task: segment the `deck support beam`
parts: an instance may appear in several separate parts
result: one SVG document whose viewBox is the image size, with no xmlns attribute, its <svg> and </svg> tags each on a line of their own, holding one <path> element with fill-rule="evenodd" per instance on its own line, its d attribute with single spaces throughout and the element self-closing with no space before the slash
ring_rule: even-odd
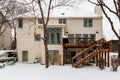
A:
<svg viewBox="0 0 120 80">
<path fill-rule="evenodd" d="M 108 68 L 109 66 L 109 53 L 108 51 L 108 57 L 107 55 L 108 59 L 107 57 L 108 61 Z"/>
</svg>

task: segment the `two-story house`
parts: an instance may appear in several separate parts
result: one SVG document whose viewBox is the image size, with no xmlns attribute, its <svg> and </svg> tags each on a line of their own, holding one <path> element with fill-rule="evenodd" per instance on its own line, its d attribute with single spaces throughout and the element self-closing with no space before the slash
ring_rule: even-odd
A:
<svg viewBox="0 0 120 80">
<path fill-rule="evenodd" d="M 84 44 L 88 43 L 92 43 L 94 40 L 98 40 L 102 38 L 102 13 L 99 7 L 95 7 L 95 12 L 91 12 L 79 9 L 79 8 L 64 7 L 64 11 L 63 8 L 62 6 L 62 8 L 58 8 L 51 10 L 50 19 L 47 28 L 47 38 L 48 46 L 49 58 L 49 62 L 52 64 L 66 64 L 71 63 L 71 58 L 75 55 L 80 51 L 82 50 L 82 48 L 76 47 L 70 48 L 66 48 L 64 47 L 64 43 L 74 43 L 72 44 L 80 43 Z M 17 17 L 18 22 L 17 29 L 17 42 L 18 60 L 20 62 L 25 62 L 32 63 L 36 57 L 37 57 L 42 64 L 45 64 L 45 54 L 43 40 L 40 38 L 43 37 L 43 29 L 41 16 L 37 16 L 37 18 L 33 15 L 30 13 L 24 13 L 26 14 L 22 14 Z M 77 38 L 81 39 L 82 40 L 77 40 Z M 34 35 L 35 33 L 35 37 Z"/>
</svg>

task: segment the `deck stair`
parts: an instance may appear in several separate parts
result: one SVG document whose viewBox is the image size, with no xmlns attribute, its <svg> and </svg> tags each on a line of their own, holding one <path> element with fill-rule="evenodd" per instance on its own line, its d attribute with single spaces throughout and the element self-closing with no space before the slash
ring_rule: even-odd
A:
<svg viewBox="0 0 120 80">
<path fill-rule="evenodd" d="M 95 57 L 97 54 L 99 54 L 99 53 L 104 53 L 104 52 L 106 53 L 106 52 L 109 52 L 110 51 L 108 44 L 103 37 L 102 39 L 99 40 L 94 43 L 89 47 L 83 50 L 84 50 L 77 54 L 72 58 L 72 67 L 76 67 L 76 68 L 78 67 L 87 61 L 89 61 L 91 58 Z M 94 50 L 92 52 L 86 55 L 86 53 L 88 53 L 89 51 Z M 81 59 L 79 61 L 77 61 L 77 58 L 81 57 Z M 84 55 L 84 56 L 83 55 Z M 82 57 L 81 56 L 82 56 Z"/>
</svg>

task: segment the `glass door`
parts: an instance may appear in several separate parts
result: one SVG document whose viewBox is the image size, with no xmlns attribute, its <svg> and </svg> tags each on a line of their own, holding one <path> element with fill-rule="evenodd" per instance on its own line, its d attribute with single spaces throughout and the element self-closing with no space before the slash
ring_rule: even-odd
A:
<svg viewBox="0 0 120 80">
<path fill-rule="evenodd" d="M 76 54 L 76 52 L 75 51 L 67 51 L 66 56 L 66 64 L 71 64 L 72 56 L 73 58 Z"/>
</svg>

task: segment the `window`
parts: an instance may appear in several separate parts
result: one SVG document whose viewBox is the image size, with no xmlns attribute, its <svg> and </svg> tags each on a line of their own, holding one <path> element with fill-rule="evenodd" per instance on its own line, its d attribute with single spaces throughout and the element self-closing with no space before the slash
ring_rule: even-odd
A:
<svg viewBox="0 0 120 80">
<path fill-rule="evenodd" d="M 69 43 L 75 44 L 73 43 L 77 44 L 75 43 L 80 43 L 81 34 L 68 34 L 68 39 Z"/>
<path fill-rule="evenodd" d="M 62 40 L 61 42 L 62 38 L 62 28 L 47 28 L 47 43 L 50 44 L 61 44 Z"/>
<path fill-rule="evenodd" d="M 48 50 L 48 57 L 49 55 L 48 59 L 51 64 L 56 64 L 54 63 L 59 64 L 60 59 L 59 50 Z"/>
<path fill-rule="evenodd" d="M 75 42 L 76 43 L 80 43 L 81 39 L 80 41 L 81 35 L 82 34 L 75 34 L 75 39 L 76 37 Z"/>
<path fill-rule="evenodd" d="M 40 41 L 40 34 L 36 34 L 35 37 L 35 41 Z"/>
<path fill-rule="evenodd" d="M 90 39 L 89 40 L 90 45 L 92 43 L 94 43 L 94 38 L 95 40 L 96 36 L 95 34 L 91 34 L 90 33 L 89 38 L 92 38 Z"/>
<path fill-rule="evenodd" d="M 18 28 L 23 28 L 23 19 L 18 19 Z"/>
<path fill-rule="evenodd" d="M 94 34 L 90 34 L 90 38 L 95 38 L 97 36 Z"/>
<path fill-rule="evenodd" d="M 42 19 L 38 19 L 38 24 L 43 24 L 43 20 Z"/>
<path fill-rule="evenodd" d="M 92 27 L 93 25 L 93 20 L 91 19 L 84 19 L 84 27 Z"/>
<path fill-rule="evenodd" d="M 68 34 L 68 39 L 69 43 L 73 43 L 74 45 L 74 34 Z"/>
<path fill-rule="evenodd" d="M 84 44 L 88 43 L 88 34 L 83 34 L 83 44 Z"/>
<path fill-rule="evenodd" d="M 67 20 L 65 19 L 59 19 L 59 24 L 66 24 L 67 22 Z"/>
</svg>

